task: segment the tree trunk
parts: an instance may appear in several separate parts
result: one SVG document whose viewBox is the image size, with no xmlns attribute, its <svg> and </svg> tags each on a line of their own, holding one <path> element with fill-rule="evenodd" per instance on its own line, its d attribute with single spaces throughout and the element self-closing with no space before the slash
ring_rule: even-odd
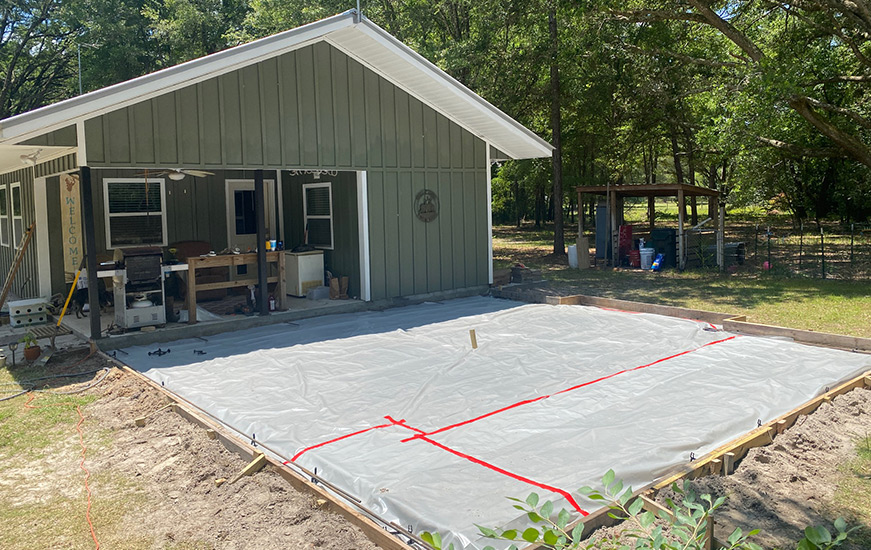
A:
<svg viewBox="0 0 871 550">
<path fill-rule="evenodd" d="M 556 0 L 551 0 L 549 4 L 549 11 L 548 15 L 551 45 L 550 75 L 551 95 L 551 113 L 552 143 L 554 150 L 552 156 L 553 178 L 553 191 L 552 195 L 554 230 L 554 243 L 553 252 L 557 255 L 565 255 L 563 207 L 562 168 L 561 122 L 560 101 L 560 82 L 558 60 L 559 42 L 557 30 L 556 9 Z"/>
<path fill-rule="evenodd" d="M 680 159 L 679 153 L 680 153 L 678 140 L 677 138 L 676 131 L 672 130 L 670 133 L 670 137 L 672 148 L 674 166 L 675 170 L 676 180 L 677 184 L 684 184 L 684 179 L 683 168 Z"/>
</svg>

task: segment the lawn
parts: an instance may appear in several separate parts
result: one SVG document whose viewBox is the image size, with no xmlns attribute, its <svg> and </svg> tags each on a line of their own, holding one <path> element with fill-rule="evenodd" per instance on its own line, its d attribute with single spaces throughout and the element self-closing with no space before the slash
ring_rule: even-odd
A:
<svg viewBox="0 0 871 550">
<path fill-rule="evenodd" d="M 848 269 L 849 236 L 832 237 L 831 259 L 827 268 L 841 275 L 838 279 L 808 276 L 811 259 L 803 257 L 803 271 L 797 271 L 797 243 L 793 250 L 784 244 L 790 221 L 774 217 L 771 232 L 783 236 L 774 248 L 775 268 L 767 271 L 761 268 L 762 259 L 767 259 L 767 237 L 760 246 L 759 258 L 755 256 L 754 233 L 756 222 L 741 220 L 730 222 L 727 240 L 743 239 L 747 246 L 748 257 L 745 265 L 731 273 L 722 274 L 712 270 L 668 270 L 657 273 L 607 267 L 599 260 L 594 268 L 585 270 L 569 269 L 567 257 L 553 255 L 553 230 L 549 225 L 539 229 L 529 224 L 520 227 L 498 226 L 494 228 L 494 264 L 497 269 L 520 263 L 543 270 L 544 277 L 560 288 L 570 288 L 578 293 L 747 315 L 749 321 L 871 338 L 871 281 L 863 277 L 868 270 Z M 866 255 L 870 257 L 865 240 L 854 237 L 854 265 L 864 265 Z M 574 244 L 576 237 L 576 225 L 567 230 L 566 244 Z"/>
</svg>

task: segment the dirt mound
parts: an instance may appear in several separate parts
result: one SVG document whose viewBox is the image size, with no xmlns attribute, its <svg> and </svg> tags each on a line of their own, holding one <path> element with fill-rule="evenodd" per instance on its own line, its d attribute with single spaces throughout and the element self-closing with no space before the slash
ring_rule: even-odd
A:
<svg viewBox="0 0 871 550">
<path fill-rule="evenodd" d="M 101 397 L 86 408 L 86 418 L 93 428 L 109 431 L 111 442 L 105 449 L 88 456 L 88 465 L 96 475 L 103 471 L 132 480 L 142 505 L 124 511 L 122 528 L 140 536 L 153 537 L 156 547 L 184 543 L 204 544 L 209 548 L 229 549 L 322 548 L 341 550 L 378 548 L 360 530 L 341 517 L 319 509 L 311 496 L 297 492 L 275 472 L 264 470 L 251 477 L 244 477 L 234 484 L 215 485 L 216 479 L 233 477 L 246 465 L 245 461 L 225 449 L 219 442 L 209 439 L 204 430 L 191 424 L 167 408 L 163 397 L 140 381 L 114 368 L 105 381 L 89 391 Z M 135 427 L 134 418 L 150 415 L 144 427 Z"/>
</svg>

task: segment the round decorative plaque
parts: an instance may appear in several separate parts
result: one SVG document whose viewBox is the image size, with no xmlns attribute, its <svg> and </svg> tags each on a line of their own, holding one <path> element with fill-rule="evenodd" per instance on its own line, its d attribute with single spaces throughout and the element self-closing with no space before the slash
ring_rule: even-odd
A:
<svg viewBox="0 0 871 550">
<path fill-rule="evenodd" d="M 424 222 L 430 222 L 436 219 L 439 213 L 439 202 L 437 194 L 433 190 L 424 189 L 415 196 L 414 211 L 417 218 Z"/>
</svg>

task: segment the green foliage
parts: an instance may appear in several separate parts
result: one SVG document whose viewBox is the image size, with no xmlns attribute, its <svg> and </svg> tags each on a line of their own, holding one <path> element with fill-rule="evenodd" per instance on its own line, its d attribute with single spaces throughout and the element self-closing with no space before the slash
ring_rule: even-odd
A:
<svg viewBox="0 0 871 550">
<path fill-rule="evenodd" d="M 22 335 L 18 341 L 19 343 L 23 343 L 25 348 L 37 347 L 38 341 L 32 332 L 28 331 L 26 334 Z"/>
<path fill-rule="evenodd" d="M 678 500 L 666 499 L 667 506 L 654 512 L 644 510 L 645 504 L 642 498 L 634 496 L 632 488 L 625 486 L 611 469 L 602 478 L 603 491 L 586 486 L 579 489 L 579 493 L 592 501 L 602 503 L 610 509 L 609 516 L 624 522 L 627 528 L 623 536 L 633 541 L 609 540 L 591 542 L 583 540 L 584 526 L 582 522 L 570 524 L 571 514 L 563 508 L 554 516 L 554 504 L 549 500 L 541 501 L 538 493 L 530 493 L 525 500 L 509 497 L 515 509 L 523 512 L 532 525 L 524 530 L 514 529 L 502 530 L 478 525 L 479 532 L 487 538 L 536 544 L 556 550 L 703 550 L 706 546 L 709 521 L 713 513 L 725 503 L 725 497 L 714 498 L 709 494 L 696 495 L 687 479 L 681 488 L 676 483 L 671 486 Z M 857 527 L 848 529 L 844 518 L 839 518 L 834 522 L 835 534 L 821 526 L 805 528 L 805 537 L 796 545 L 796 550 L 830 550 L 840 545 Z M 760 546 L 748 540 L 760 531 L 755 529 L 747 533 L 737 527 L 722 544 L 726 550 L 762 550 Z M 437 550 L 443 549 L 441 536 L 437 533 L 424 532 L 421 538 Z M 517 550 L 518 546 L 512 543 L 508 550 Z M 495 550 L 490 545 L 483 550 Z M 452 544 L 443 550 L 454 549 Z"/>
<path fill-rule="evenodd" d="M 864 437 L 859 440 L 857 447 L 857 452 L 860 457 L 867 460 L 871 460 L 871 434 L 866 433 Z"/>
<path fill-rule="evenodd" d="M 710 4 L 760 55 L 754 57 L 684 2 L 659 2 L 654 12 L 644 0 L 598 0 L 575 2 L 534 0 L 527 2 L 414 0 L 406 2 L 387 0 L 364 5 L 365 15 L 538 135 L 552 141 L 550 122 L 550 64 L 555 57 L 560 71 L 564 201 L 553 204 L 550 159 L 507 162 L 494 172 L 493 213 L 496 223 L 551 220 L 556 208 L 569 208 L 576 185 L 680 182 L 720 188 L 734 206 L 771 205 L 800 219 L 837 218 L 860 221 L 871 216 L 871 162 L 861 156 L 871 141 L 871 89 L 866 85 L 871 22 L 850 12 L 846 3 L 817 0 L 769 5 L 747 0 Z M 353 4 L 330 0 L 13 0 L 0 6 L 0 67 L 5 79 L 0 87 L 0 119 L 78 94 L 77 52 L 81 51 L 81 77 L 85 92 L 342 12 Z M 556 15 L 558 49 L 552 52 L 548 23 L 551 7 Z M 795 98 L 806 98 L 816 119 L 812 122 L 795 108 Z M 851 139 L 856 151 L 844 149 Z"/>
</svg>

